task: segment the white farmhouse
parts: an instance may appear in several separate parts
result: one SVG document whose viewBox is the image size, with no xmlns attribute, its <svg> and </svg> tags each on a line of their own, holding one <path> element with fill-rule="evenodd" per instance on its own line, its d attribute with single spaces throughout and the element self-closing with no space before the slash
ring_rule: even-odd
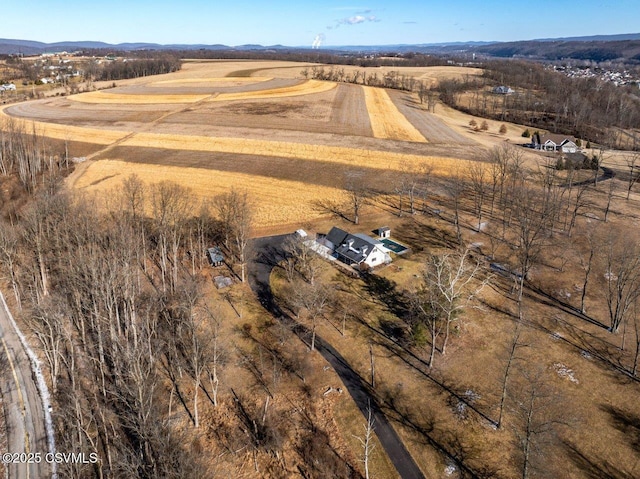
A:
<svg viewBox="0 0 640 479">
<path fill-rule="evenodd" d="M 338 259 L 342 262 L 352 266 L 360 266 L 364 264 L 372 268 L 384 264 L 389 264 L 392 260 L 387 250 L 382 243 L 364 234 L 351 234 L 337 227 L 333 227 L 322 242 L 336 254 Z"/>
</svg>

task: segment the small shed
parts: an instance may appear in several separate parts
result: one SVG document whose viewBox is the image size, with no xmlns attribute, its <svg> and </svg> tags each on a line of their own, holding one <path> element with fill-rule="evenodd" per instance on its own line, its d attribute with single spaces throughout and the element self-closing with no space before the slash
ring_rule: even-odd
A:
<svg viewBox="0 0 640 479">
<path fill-rule="evenodd" d="M 390 238 L 391 232 L 390 227 L 384 226 L 386 227 L 381 227 L 377 229 L 377 233 L 380 238 L 382 239 L 386 238 Z"/>
<path fill-rule="evenodd" d="M 233 280 L 231 278 L 222 276 L 215 276 L 213 279 L 215 285 L 217 289 L 223 289 L 232 285 L 233 284 Z"/>
<path fill-rule="evenodd" d="M 208 248 L 207 252 L 207 256 L 212 267 L 213 266 L 221 266 L 224 262 L 224 256 L 221 251 L 218 247 L 211 247 L 213 248 Z"/>
</svg>

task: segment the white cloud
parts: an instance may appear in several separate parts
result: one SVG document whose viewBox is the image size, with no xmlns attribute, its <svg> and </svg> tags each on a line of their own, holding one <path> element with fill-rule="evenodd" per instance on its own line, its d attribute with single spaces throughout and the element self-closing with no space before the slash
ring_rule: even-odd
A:
<svg viewBox="0 0 640 479">
<path fill-rule="evenodd" d="M 355 25 L 363 23 L 372 22 L 379 22 L 380 20 L 374 15 L 362 15 L 359 14 L 344 18 L 343 19 L 337 20 L 335 26 L 328 26 L 327 29 L 337 28 L 341 25 Z"/>
</svg>

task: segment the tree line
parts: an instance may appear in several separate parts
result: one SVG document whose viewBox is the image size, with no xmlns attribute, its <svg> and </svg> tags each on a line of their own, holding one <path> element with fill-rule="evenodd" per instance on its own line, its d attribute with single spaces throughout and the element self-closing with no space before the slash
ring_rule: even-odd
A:
<svg viewBox="0 0 640 479">
<path fill-rule="evenodd" d="M 180 70 L 182 62 L 176 55 L 164 55 L 156 58 L 138 59 L 115 60 L 94 66 L 91 73 L 95 75 L 95 80 L 104 80 L 108 81 L 144 77 L 144 76 L 164 74 L 174 72 Z"/>
</svg>

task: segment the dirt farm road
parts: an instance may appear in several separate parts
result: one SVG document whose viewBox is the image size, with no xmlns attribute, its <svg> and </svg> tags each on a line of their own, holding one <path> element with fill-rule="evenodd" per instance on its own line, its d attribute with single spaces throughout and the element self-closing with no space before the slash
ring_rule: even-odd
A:
<svg viewBox="0 0 640 479">
<path fill-rule="evenodd" d="M 375 420 L 375 432 L 382 446 L 402 479 L 424 479 L 424 475 L 415 462 L 379 405 L 375 397 L 369 393 L 367 384 L 363 379 L 333 347 L 320 336 L 316 335 L 316 349 L 334 369 L 365 418 L 370 406 Z M 291 325 L 293 330 L 303 341 L 308 332 L 306 328 L 298 323 L 281 310 L 274 300 L 269 284 L 271 271 L 282 256 L 282 244 L 288 235 L 257 238 L 253 243 L 255 258 L 249 265 L 249 284 L 258 297 L 264 308 L 271 313 L 274 317 Z"/>
<path fill-rule="evenodd" d="M 0 301 L 0 393 L 2 394 L 7 432 L 7 450 L 0 452 L 14 454 L 19 453 L 39 453 L 41 458 L 39 463 L 26 464 L 19 457 L 20 463 L 5 464 L 9 479 L 37 479 L 51 477 L 51 470 L 45 459 L 45 455 L 49 452 L 47 442 L 47 437 L 42 403 L 32 371 L 30 361 L 10 320 L 8 312 L 5 307 L 4 301 Z"/>
</svg>

